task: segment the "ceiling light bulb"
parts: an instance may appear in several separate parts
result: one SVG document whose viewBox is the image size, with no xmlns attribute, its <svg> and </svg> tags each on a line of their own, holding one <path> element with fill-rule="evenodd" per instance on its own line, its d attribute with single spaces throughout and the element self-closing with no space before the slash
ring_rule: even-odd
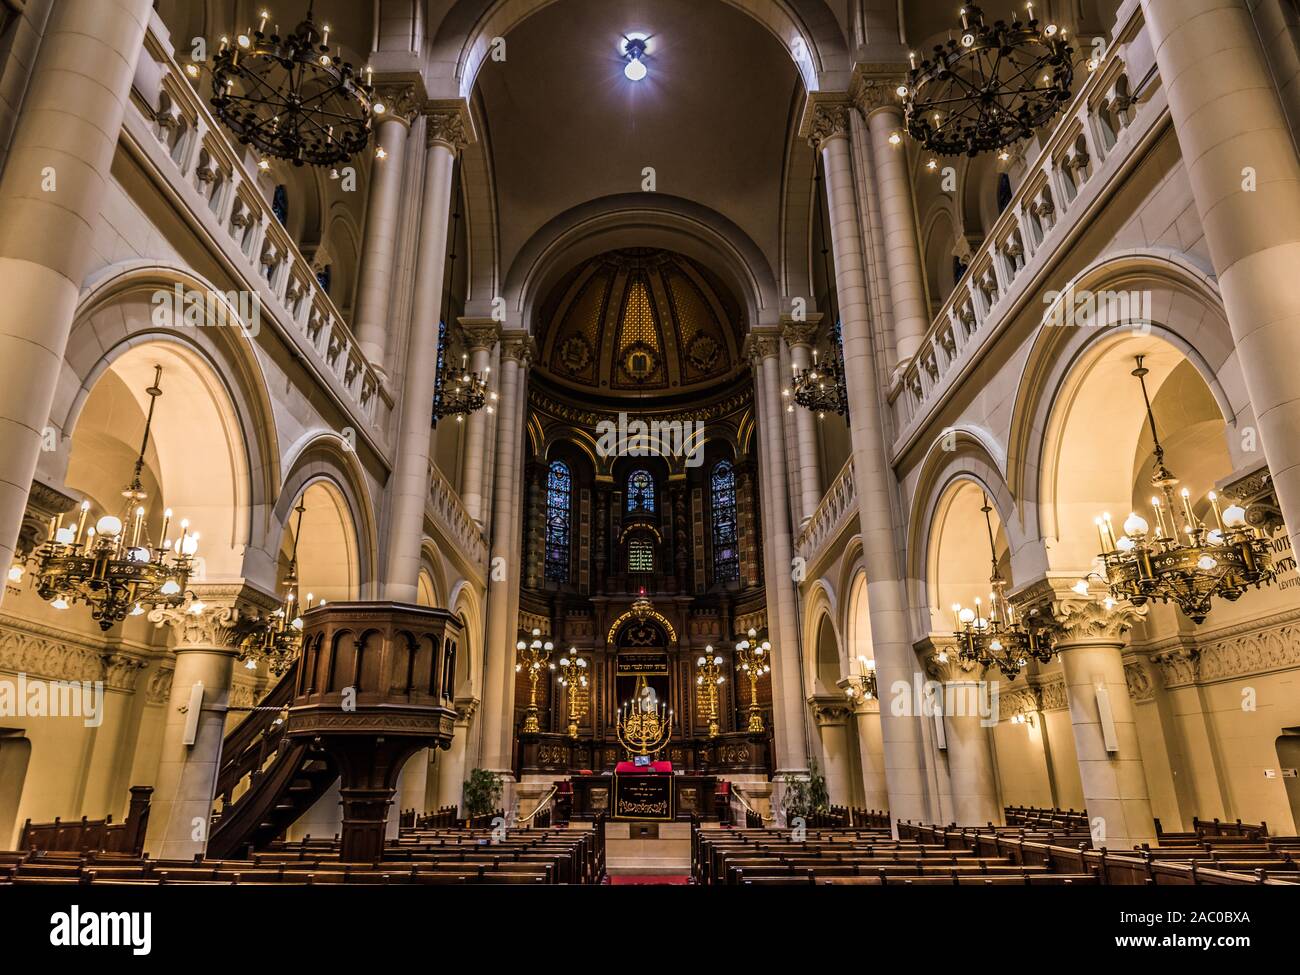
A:
<svg viewBox="0 0 1300 975">
<path fill-rule="evenodd" d="M 1136 538 L 1144 536 L 1149 531 L 1149 523 L 1139 515 L 1132 512 L 1123 524 L 1123 528 L 1126 535 Z"/>
<path fill-rule="evenodd" d="M 116 536 L 120 534 L 122 529 L 122 523 L 120 519 L 111 515 L 104 515 L 96 522 L 96 530 L 99 535 L 104 536 Z"/>
<path fill-rule="evenodd" d="M 1244 508 L 1238 505 L 1231 505 L 1223 510 L 1222 517 L 1224 524 L 1227 528 L 1238 528 L 1245 527 L 1247 523 L 1246 512 Z"/>
<path fill-rule="evenodd" d="M 638 58 L 630 58 L 627 63 L 624 69 L 625 76 L 630 80 L 636 82 L 643 80 L 646 76 L 648 72 L 644 63 Z"/>
</svg>

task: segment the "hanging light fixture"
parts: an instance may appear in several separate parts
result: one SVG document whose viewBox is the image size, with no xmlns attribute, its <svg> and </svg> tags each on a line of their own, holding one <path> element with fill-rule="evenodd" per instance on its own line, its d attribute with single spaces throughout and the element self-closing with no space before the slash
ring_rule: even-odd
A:
<svg viewBox="0 0 1300 975">
<path fill-rule="evenodd" d="M 874 660 L 859 654 L 858 660 L 860 667 L 860 672 L 849 676 L 845 687 L 846 695 L 850 701 L 864 700 L 869 701 L 877 698 L 878 694 L 877 677 Z"/>
<path fill-rule="evenodd" d="M 1270 583 L 1275 575 L 1267 538 L 1247 523 L 1245 510 L 1236 504 L 1223 509 L 1215 492 L 1207 494 L 1215 520 L 1215 528 L 1208 528 L 1194 513 L 1188 488 L 1177 491 L 1181 505 L 1175 501 L 1175 490 L 1180 481 L 1165 466 L 1164 455 L 1145 382 L 1144 356 L 1139 355 L 1132 373 L 1139 381 L 1154 445 L 1155 468 L 1150 482 L 1158 493 L 1150 499 L 1156 527 L 1152 534 L 1150 522 L 1133 511 L 1123 523 L 1123 534 L 1117 537 L 1108 512 L 1095 520 L 1101 544 L 1106 581 L 1112 597 L 1140 606 L 1151 600 L 1175 603 L 1186 616 L 1199 624 L 1208 616 L 1214 596 L 1235 602 L 1248 588 Z"/>
<path fill-rule="evenodd" d="M 255 669 L 259 663 L 265 661 L 272 676 L 280 677 L 288 670 L 301 651 L 303 632 L 303 620 L 300 612 L 313 608 L 315 601 L 314 593 L 307 593 L 305 609 L 299 591 L 297 554 L 305 505 L 305 494 L 295 509 L 297 516 L 291 555 L 284 582 L 284 602 L 273 612 L 248 623 L 239 647 L 239 659 L 243 661 L 248 669 Z M 325 605 L 326 601 L 322 599 L 319 605 Z"/>
<path fill-rule="evenodd" d="M 313 4 L 309 2 L 306 17 L 289 35 L 279 36 L 278 27 L 266 34 L 270 13 L 261 11 L 258 27 L 239 33 L 233 43 L 225 36 L 214 59 L 212 108 L 217 116 L 242 143 L 254 146 L 259 152 L 301 165 L 328 167 L 347 160 L 368 145 L 375 116 L 387 111 L 382 102 L 375 101 L 371 70 L 367 67 L 365 80 L 329 46 L 330 25 L 317 26 L 313 18 Z"/>
<path fill-rule="evenodd" d="M 927 150 L 941 155 L 976 154 L 1000 149 L 1029 136 L 1055 116 L 1069 100 L 1073 78 L 1072 51 L 1066 40 L 1066 31 L 1051 23 L 1043 27 L 1033 15 L 1033 3 L 1026 4 L 1028 19 L 1022 22 L 1015 13 L 1010 23 L 1000 20 L 988 24 L 976 3 L 967 3 L 960 11 L 962 25 L 957 37 L 935 46 L 933 55 L 919 62 L 913 53 L 907 83 L 897 90 L 903 100 L 907 132 Z"/>
<path fill-rule="evenodd" d="M 639 82 L 647 76 L 648 72 L 645 60 L 648 49 L 648 37 L 640 33 L 630 33 L 623 37 L 620 43 L 620 52 L 626 63 L 624 67 L 624 74 L 627 79 L 634 82 Z"/>
<path fill-rule="evenodd" d="M 981 510 L 985 516 L 992 566 L 990 582 L 991 593 L 986 615 L 980 598 L 975 598 L 973 609 L 956 604 L 952 607 L 957 625 L 954 635 L 958 644 L 960 658 L 983 666 L 998 668 L 1010 681 L 1033 659 L 1046 664 L 1053 655 L 1051 638 L 1042 626 L 1028 625 L 1018 619 L 1016 612 L 1006 595 L 1006 581 L 1002 578 L 997 558 L 991 519 L 991 506 L 985 493 Z M 939 655 L 943 661 L 945 651 Z"/>
<path fill-rule="evenodd" d="M 451 369 L 443 361 L 437 383 L 434 410 L 435 417 L 440 419 L 456 414 L 458 421 L 482 408 L 490 401 L 496 402 L 497 392 L 488 390 L 488 376 L 491 370 L 487 366 L 483 375 L 468 370 L 468 357 L 463 353 L 460 369 Z"/>
<path fill-rule="evenodd" d="M 819 419 L 824 419 L 827 413 L 845 415 L 847 407 L 843 393 L 843 384 L 836 354 L 821 355 L 816 348 L 812 352 L 813 361 L 811 366 L 802 370 L 793 365 L 793 384 L 782 391 L 787 403 L 787 411 L 791 412 L 798 406 L 816 413 Z"/>
<path fill-rule="evenodd" d="M 61 611 L 76 602 L 85 602 L 103 631 L 130 616 L 143 615 L 148 607 L 179 607 L 183 602 L 199 539 L 198 533 L 190 531 L 188 520 L 180 521 L 181 536 L 173 542 L 167 534 L 172 521 L 172 509 L 165 510 L 156 545 L 151 543 L 151 533 L 145 521 L 147 495 L 141 480 L 157 400 L 162 394 L 160 383 L 162 367 L 158 365 L 153 384 L 145 389 L 150 398 L 143 437 L 130 484 L 122 493 L 124 503 L 121 517 L 106 513 L 89 527 L 90 501 L 83 502 L 75 528 L 62 525 L 62 516 L 51 519 L 48 538 L 35 553 L 36 568 L 35 588 L 39 595 Z"/>
</svg>

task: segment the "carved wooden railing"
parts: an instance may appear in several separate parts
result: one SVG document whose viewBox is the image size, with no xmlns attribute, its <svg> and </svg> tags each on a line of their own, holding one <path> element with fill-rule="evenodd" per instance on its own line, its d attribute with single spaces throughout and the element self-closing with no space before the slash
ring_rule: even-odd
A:
<svg viewBox="0 0 1300 975">
<path fill-rule="evenodd" d="M 234 793 L 246 776 L 254 784 L 268 763 L 276 754 L 284 736 L 283 714 L 292 699 L 299 663 L 296 659 L 278 682 L 242 721 L 226 735 L 223 744 L 215 794 L 226 809 L 234 802 Z"/>
<path fill-rule="evenodd" d="M 170 195 L 194 225 L 196 237 L 215 251 L 218 262 L 241 280 L 242 289 L 257 297 L 261 325 L 271 324 L 369 437 L 382 439 L 391 406 L 380 378 L 362 354 L 340 311 L 317 281 L 312 266 L 277 219 L 257 186 L 257 171 L 248 154 L 231 140 L 176 62 L 157 16 L 150 25 L 123 129 L 123 139 L 167 185 Z"/>
<path fill-rule="evenodd" d="M 1085 79 L 1014 194 L 928 330 L 918 352 L 892 391 L 896 457 L 923 428 L 939 403 L 1012 316 L 1019 303 L 1041 286 L 1043 274 L 1066 250 L 1070 239 L 1088 225 L 1118 175 L 1138 157 L 1135 151 L 1167 116 L 1138 3 L 1129 0 L 1121 8 L 1108 50 Z"/>
</svg>

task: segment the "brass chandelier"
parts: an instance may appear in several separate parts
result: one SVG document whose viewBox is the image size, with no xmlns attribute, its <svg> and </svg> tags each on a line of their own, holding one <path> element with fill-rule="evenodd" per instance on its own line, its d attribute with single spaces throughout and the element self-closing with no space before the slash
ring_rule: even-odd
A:
<svg viewBox="0 0 1300 975">
<path fill-rule="evenodd" d="M 1148 521 L 1133 511 L 1122 525 L 1124 534 L 1117 537 L 1108 512 L 1095 520 L 1101 544 L 1106 583 L 1113 598 L 1141 606 L 1149 600 L 1175 603 L 1185 616 L 1199 624 L 1208 616 L 1214 596 L 1235 602 L 1248 588 L 1270 583 L 1275 575 L 1267 540 L 1258 530 L 1248 525 L 1245 510 L 1236 504 L 1222 509 L 1214 491 L 1207 494 L 1216 524 L 1210 529 L 1194 515 L 1188 488 L 1179 490 L 1181 516 L 1174 496 L 1179 481 L 1164 464 L 1164 455 L 1145 382 L 1144 356 L 1138 355 L 1132 375 L 1139 379 L 1154 446 L 1155 468 L 1150 482 L 1158 493 L 1150 499 L 1156 527 L 1154 534 Z"/>
<path fill-rule="evenodd" d="M 749 681 L 749 698 L 747 731 L 752 734 L 762 734 L 765 730 L 762 712 L 758 703 L 757 692 L 758 679 L 770 672 L 771 644 L 768 640 L 758 641 L 756 629 L 750 628 L 746 638 L 736 644 L 735 653 L 737 669 L 747 676 Z"/>
<path fill-rule="evenodd" d="M 846 695 L 850 701 L 869 701 L 878 698 L 878 683 L 874 660 L 859 654 L 857 659 L 861 669 L 858 674 L 853 674 L 848 677 L 845 689 Z"/>
<path fill-rule="evenodd" d="M 706 689 L 708 729 L 708 736 L 712 738 L 717 737 L 720 732 L 718 717 L 718 689 L 727 680 L 722 672 L 723 658 L 715 653 L 713 647 L 710 645 L 705 647 L 705 654 L 698 658 L 696 664 L 697 671 L 696 678 L 697 686 Z"/>
<path fill-rule="evenodd" d="M 494 408 L 486 404 L 497 399 L 497 392 L 488 390 L 488 376 L 491 370 L 488 366 L 483 375 L 467 370 L 467 356 L 463 355 L 460 369 L 452 369 L 443 364 L 438 377 L 434 406 L 434 413 L 437 420 L 454 414 L 459 422 L 466 416 L 486 407 L 490 414 Z"/>
<path fill-rule="evenodd" d="M 269 12 L 260 12 L 258 28 L 240 32 L 233 43 L 225 36 L 214 59 L 212 108 L 217 116 L 243 144 L 252 144 L 259 152 L 301 165 L 328 167 L 347 160 L 368 145 L 375 116 L 385 113 L 384 103 L 376 101 L 369 68 L 363 83 L 353 66 L 329 46 L 330 26 L 318 26 L 313 19 L 313 5 L 309 3 L 305 19 L 290 33 L 281 37 L 276 26 L 268 35 Z"/>
<path fill-rule="evenodd" d="M 1045 664 L 1052 658 L 1052 640 L 1043 627 L 1027 625 L 1018 619 L 1016 612 L 1006 595 L 1006 581 L 1002 578 L 998 563 L 991 520 L 991 507 L 985 494 L 982 510 L 985 517 L 992 564 L 991 587 L 987 616 L 980 598 L 975 598 L 973 609 L 954 604 L 952 608 L 957 626 L 955 633 L 960 659 L 988 667 L 997 667 L 1009 680 L 1013 680 L 1032 658 Z"/>
<path fill-rule="evenodd" d="M 301 651 L 303 635 L 302 601 L 299 597 L 299 586 L 297 553 L 306 498 L 300 500 L 295 509 L 297 517 L 291 556 L 284 581 L 285 593 L 283 604 L 273 612 L 260 617 L 247 625 L 239 646 L 239 659 L 244 661 L 247 669 L 256 669 L 259 663 L 265 661 L 272 676 L 280 677 L 288 670 Z M 314 602 L 314 594 L 308 592 L 305 609 L 311 609 Z M 319 605 L 325 605 L 323 598 Z"/>
<path fill-rule="evenodd" d="M 577 739 L 579 735 L 579 700 L 583 692 L 588 686 L 588 660 L 580 656 L 576 647 L 571 647 L 566 655 L 559 658 L 560 672 L 558 682 L 566 688 L 568 709 L 568 734 L 571 739 Z"/>
<path fill-rule="evenodd" d="M 913 53 L 907 82 L 897 90 L 903 100 L 907 132 L 927 150 L 941 155 L 976 154 L 1000 149 L 1029 136 L 1054 117 L 1069 100 L 1073 78 L 1072 49 L 1066 42 L 1066 31 L 1051 23 L 1043 27 L 1033 15 L 1033 3 L 1026 3 L 1027 21 L 1014 14 L 1010 23 L 1000 20 L 988 24 L 981 9 L 973 1 L 960 9 L 961 27 L 957 37 L 935 47 L 931 56 L 918 62 Z"/>
<path fill-rule="evenodd" d="M 520 730 L 523 734 L 540 734 L 539 709 L 537 703 L 537 685 L 544 669 L 555 670 L 555 664 L 549 659 L 554 647 L 553 641 L 541 640 L 541 629 L 533 628 L 531 641 L 520 639 L 516 645 L 517 655 L 516 672 L 523 672 L 526 668 L 530 684 L 530 699 L 525 718 Z"/>
<path fill-rule="evenodd" d="M 106 513 L 88 527 L 90 501 L 83 501 L 75 528 L 62 526 L 62 515 L 50 521 L 48 539 L 36 550 L 36 592 L 58 610 L 66 609 L 76 601 L 89 605 L 92 617 L 106 631 L 129 616 L 143 615 L 147 607 L 178 607 L 183 603 L 200 535 L 189 530 L 189 521 L 180 521 L 181 536 L 174 540 L 167 537 L 172 520 L 172 509 L 166 509 L 155 543 L 145 519 L 145 493 L 141 478 L 157 399 L 161 396 L 161 366 L 156 366 L 154 383 L 145 390 L 150 398 L 143 437 L 130 484 L 122 493 L 124 503 L 121 517 Z"/>
</svg>

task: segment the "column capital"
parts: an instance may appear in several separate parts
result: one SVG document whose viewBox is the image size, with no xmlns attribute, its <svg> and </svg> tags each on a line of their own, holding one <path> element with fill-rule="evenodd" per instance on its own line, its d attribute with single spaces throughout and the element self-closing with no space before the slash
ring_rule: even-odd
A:
<svg viewBox="0 0 1300 975">
<path fill-rule="evenodd" d="M 1037 615 L 1043 618 L 1052 632 L 1058 648 L 1067 649 L 1073 645 L 1123 645 L 1132 626 L 1146 617 L 1147 607 L 1136 607 L 1127 602 L 1115 602 L 1098 593 L 1082 595 L 1061 577 L 1049 577 L 1040 580 L 1013 594 L 1010 601 L 1024 616 Z"/>
<path fill-rule="evenodd" d="M 245 583 L 194 585 L 185 603 L 176 608 L 156 608 L 148 613 L 148 619 L 159 628 L 166 626 L 172 630 L 175 651 L 196 650 L 224 650 L 235 654 L 247 624 L 275 610 L 280 605 L 274 597 Z"/>
<path fill-rule="evenodd" d="M 848 136 L 853 105 L 847 92 L 811 92 L 808 96 L 801 121 L 799 133 L 815 151 L 820 149 L 823 144 L 835 138 Z"/>
<path fill-rule="evenodd" d="M 906 69 L 900 65 L 878 64 L 857 64 L 854 69 L 849 89 L 849 97 L 852 104 L 866 119 L 881 110 L 891 110 L 901 117 L 903 111 L 898 88 L 905 85 Z"/>
<path fill-rule="evenodd" d="M 535 339 L 525 330 L 518 329 L 502 330 L 500 334 L 502 360 L 509 360 L 517 362 L 522 368 L 528 368 L 536 356 L 537 351 Z"/>
<path fill-rule="evenodd" d="M 455 699 L 456 722 L 468 724 L 477 712 L 481 703 L 479 698 L 473 697 Z"/>
<path fill-rule="evenodd" d="M 852 706 L 846 699 L 835 697 L 817 696 L 809 699 L 816 723 L 819 728 L 842 726 L 846 725 L 848 719 L 853 712 Z"/>
<path fill-rule="evenodd" d="M 773 358 L 779 356 L 781 333 L 779 329 L 769 326 L 752 329 L 745 340 L 744 353 L 756 366 L 764 359 Z"/>
<path fill-rule="evenodd" d="M 379 124 L 390 121 L 400 123 L 409 128 L 421 111 L 421 100 L 417 93 L 413 84 L 399 82 L 377 83 L 375 89 L 375 100 L 384 104 L 385 113 L 377 119 Z"/>
<path fill-rule="evenodd" d="M 793 348 L 803 346 L 811 347 L 815 342 L 817 333 L 823 317 L 822 313 L 807 313 L 800 320 L 788 315 L 781 316 L 781 334 L 789 347 Z"/>
<path fill-rule="evenodd" d="M 964 659 L 960 656 L 955 636 L 943 633 L 932 633 L 916 643 L 915 648 L 928 678 L 943 683 L 977 682 L 983 679 L 986 668 L 977 662 Z"/>
<path fill-rule="evenodd" d="M 469 352 L 484 351 L 490 351 L 499 341 L 502 331 L 500 323 L 494 319 L 488 318 L 460 317 L 457 321 L 464 335 Z"/>
<path fill-rule="evenodd" d="M 440 145 L 456 154 L 476 141 L 476 134 L 467 103 L 464 99 L 445 99 L 427 101 L 421 110 L 427 119 L 426 142 L 429 147 Z"/>
</svg>

